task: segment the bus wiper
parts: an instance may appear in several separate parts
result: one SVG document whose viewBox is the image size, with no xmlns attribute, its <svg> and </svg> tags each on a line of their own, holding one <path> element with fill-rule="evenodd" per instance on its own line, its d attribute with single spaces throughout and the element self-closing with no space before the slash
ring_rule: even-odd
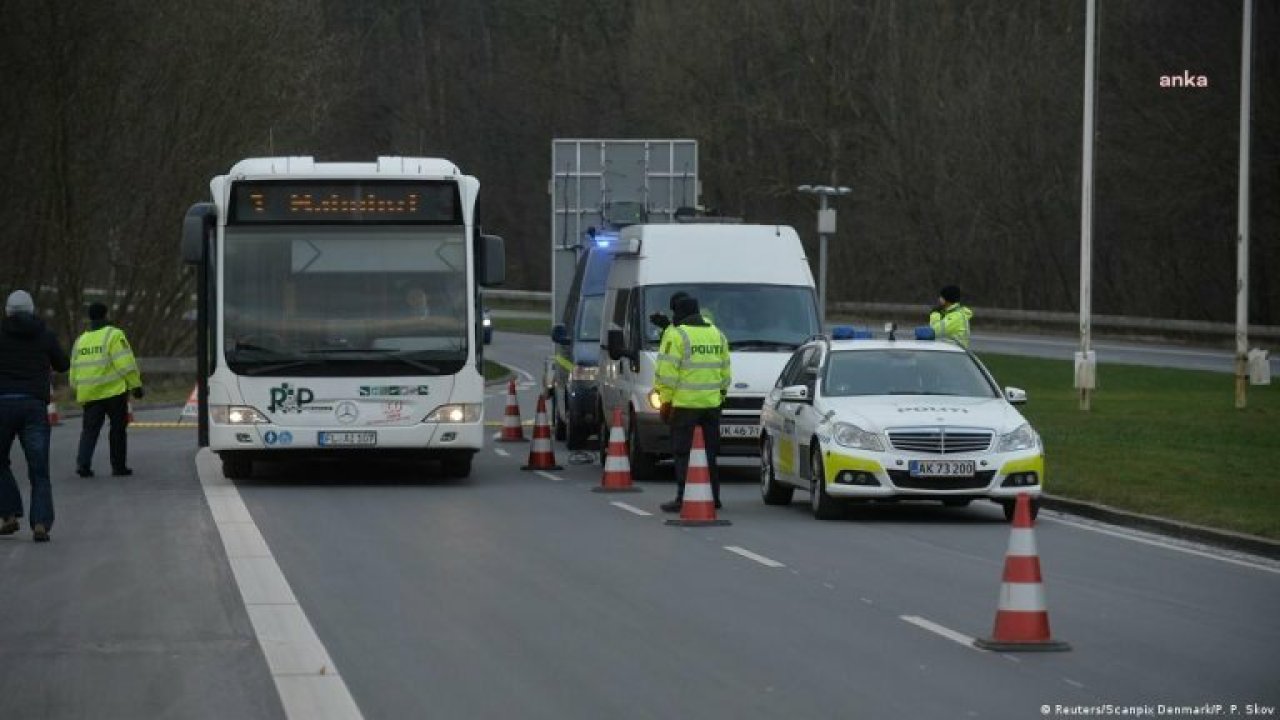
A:
<svg viewBox="0 0 1280 720">
<path fill-rule="evenodd" d="M 286 362 L 277 363 L 249 368 L 239 374 L 247 376 L 255 376 L 274 372 L 295 367 L 315 364 L 316 360 L 304 359 L 299 359 Z"/>
<path fill-rule="evenodd" d="M 249 351 L 269 354 L 275 356 L 293 357 L 293 355 L 272 347 L 267 347 L 250 343 L 236 342 L 231 350 L 237 353 L 241 351 Z"/>
<path fill-rule="evenodd" d="M 428 374 L 436 375 L 442 373 L 440 368 L 409 357 L 402 353 L 386 353 L 385 357 L 399 361 L 418 369 Z"/>
</svg>

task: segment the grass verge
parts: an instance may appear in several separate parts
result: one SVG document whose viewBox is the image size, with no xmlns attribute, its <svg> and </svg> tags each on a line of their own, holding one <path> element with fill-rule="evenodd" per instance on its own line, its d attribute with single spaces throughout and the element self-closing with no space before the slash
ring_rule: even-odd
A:
<svg viewBox="0 0 1280 720">
<path fill-rule="evenodd" d="M 1030 402 L 1021 410 L 1041 434 L 1046 448 L 1046 492 L 1154 515 L 1273 538 L 1280 538 L 1280 390 L 1277 386 L 1249 387 L 1249 407 L 1240 411 L 1234 408 L 1234 378 L 1228 374 L 1118 365 L 1100 365 L 1098 389 L 1089 412 L 1079 410 L 1077 391 L 1072 388 L 1072 362 L 996 355 L 981 356 L 1001 384 L 1026 389 Z"/>
<path fill-rule="evenodd" d="M 542 335 L 549 338 L 551 329 L 550 320 L 543 318 L 511 317 L 493 317 L 493 328 L 500 331 Z"/>
</svg>

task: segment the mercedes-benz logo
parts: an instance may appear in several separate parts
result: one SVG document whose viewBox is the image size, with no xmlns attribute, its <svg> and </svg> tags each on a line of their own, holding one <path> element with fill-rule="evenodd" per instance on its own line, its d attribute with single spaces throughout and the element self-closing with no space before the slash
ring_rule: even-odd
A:
<svg viewBox="0 0 1280 720">
<path fill-rule="evenodd" d="M 335 409 L 336 416 L 339 422 L 343 424 L 350 424 L 356 421 L 359 413 L 357 405 L 353 402 L 349 401 L 345 401 L 338 404 Z"/>
</svg>

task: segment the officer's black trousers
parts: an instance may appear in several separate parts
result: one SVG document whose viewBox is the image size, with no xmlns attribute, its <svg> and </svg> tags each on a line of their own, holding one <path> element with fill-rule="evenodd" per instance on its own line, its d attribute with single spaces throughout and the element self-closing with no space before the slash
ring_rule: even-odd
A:
<svg viewBox="0 0 1280 720">
<path fill-rule="evenodd" d="M 123 470 L 127 467 L 127 430 L 128 397 L 126 392 L 113 397 L 85 403 L 77 462 L 78 469 L 91 469 L 93 456 L 104 421 L 109 418 L 111 426 L 109 431 L 110 461 L 113 473 Z"/>
<path fill-rule="evenodd" d="M 676 407 L 672 409 L 670 422 L 677 486 L 677 500 L 683 500 L 686 478 L 695 429 L 701 426 L 714 499 L 718 501 L 720 497 L 720 489 L 717 465 L 720 440 L 719 430 L 721 411 L 719 407 L 711 408 L 686 408 Z"/>
</svg>

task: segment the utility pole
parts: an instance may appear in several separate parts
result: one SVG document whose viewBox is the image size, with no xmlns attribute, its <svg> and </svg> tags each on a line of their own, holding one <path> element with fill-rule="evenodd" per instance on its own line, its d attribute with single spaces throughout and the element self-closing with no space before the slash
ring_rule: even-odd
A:
<svg viewBox="0 0 1280 720">
<path fill-rule="evenodd" d="M 1248 306 L 1249 284 L 1250 208 L 1250 138 L 1253 0 L 1243 0 L 1241 79 L 1240 101 L 1238 201 L 1238 237 L 1236 317 L 1235 404 L 1236 409 L 1244 409 L 1247 403 L 1248 363 Z"/>
<path fill-rule="evenodd" d="M 1084 411 L 1090 411 L 1092 392 L 1096 386 L 1096 358 L 1091 346 L 1091 270 L 1093 211 L 1093 160 L 1095 125 L 1095 84 L 1096 0 L 1087 0 L 1085 39 L 1084 116 L 1082 174 L 1080 277 L 1080 350 L 1075 355 L 1075 386 L 1079 392 L 1079 408 Z"/>
</svg>

